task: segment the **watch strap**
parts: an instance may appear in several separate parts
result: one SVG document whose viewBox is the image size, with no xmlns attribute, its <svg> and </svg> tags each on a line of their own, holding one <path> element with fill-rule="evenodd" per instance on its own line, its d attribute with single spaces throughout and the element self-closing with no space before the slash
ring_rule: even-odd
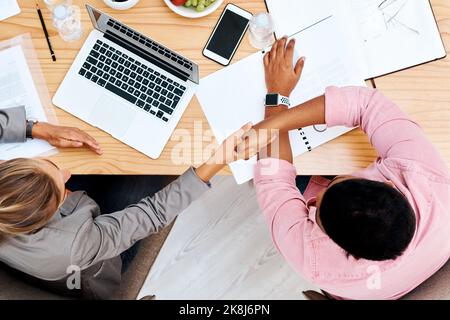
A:
<svg viewBox="0 0 450 320">
<path fill-rule="evenodd" d="M 279 95 L 279 104 L 288 106 L 289 108 L 290 106 L 290 102 L 289 98 L 281 95 Z"/>
<path fill-rule="evenodd" d="M 26 138 L 28 138 L 33 139 L 32 134 L 32 130 L 35 123 L 37 123 L 37 121 L 29 120 L 27 120 L 26 123 Z"/>
</svg>

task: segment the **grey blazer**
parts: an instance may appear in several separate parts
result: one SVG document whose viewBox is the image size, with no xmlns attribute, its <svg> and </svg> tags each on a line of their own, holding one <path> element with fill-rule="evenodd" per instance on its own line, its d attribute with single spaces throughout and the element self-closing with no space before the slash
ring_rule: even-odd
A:
<svg viewBox="0 0 450 320">
<path fill-rule="evenodd" d="M 23 106 L 5 109 L 0 109 L 0 143 L 24 142 L 26 139 L 26 127 L 25 108 Z"/>
<path fill-rule="evenodd" d="M 138 203 L 117 212 L 101 215 L 98 205 L 84 192 L 72 192 L 45 227 L 31 234 L 3 238 L 0 242 L 0 260 L 7 265 L 26 274 L 50 287 L 68 294 L 75 292 L 85 298 L 109 299 L 120 284 L 122 262 L 119 255 L 138 241 L 158 231 L 168 224 L 192 202 L 209 189 L 210 185 L 200 180 L 196 175 L 194 170 L 190 168 L 176 180 L 154 195 L 143 199 Z M 3 122 L 0 127 L 3 132 L 0 142 L 24 141 L 25 115 L 15 108 L 10 110 L 2 110 L 9 116 L 9 122 Z M 81 270 L 81 290 L 68 290 L 67 279 L 72 285 L 76 284 L 73 271 Z"/>
</svg>

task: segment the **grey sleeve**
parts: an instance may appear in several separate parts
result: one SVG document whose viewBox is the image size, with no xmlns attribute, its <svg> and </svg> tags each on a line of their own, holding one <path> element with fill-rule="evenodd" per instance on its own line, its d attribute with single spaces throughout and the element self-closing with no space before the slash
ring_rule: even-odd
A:
<svg viewBox="0 0 450 320">
<path fill-rule="evenodd" d="M 137 241 L 157 232 L 168 224 L 180 213 L 210 188 L 209 184 L 205 183 L 198 178 L 192 167 L 176 180 L 154 195 L 143 199 L 138 203 L 130 206 L 121 211 L 98 216 L 90 220 L 86 221 L 75 237 L 71 250 L 72 264 L 77 265 L 83 269 L 100 262 L 117 256 L 129 248 Z"/>
<path fill-rule="evenodd" d="M 9 143 L 26 142 L 26 114 L 24 106 L 15 107 L 6 109 L 0 109 L 0 143 Z"/>
</svg>

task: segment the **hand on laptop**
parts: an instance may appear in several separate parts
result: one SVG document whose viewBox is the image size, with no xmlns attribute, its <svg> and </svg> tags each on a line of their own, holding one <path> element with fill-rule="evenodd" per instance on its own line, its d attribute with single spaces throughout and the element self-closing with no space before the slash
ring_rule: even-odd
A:
<svg viewBox="0 0 450 320">
<path fill-rule="evenodd" d="M 32 130 L 32 134 L 33 138 L 45 140 L 52 145 L 56 147 L 65 148 L 80 148 L 84 146 L 87 147 L 98 154 L 102 154 L 102 151 L 97 141 L 92 137 L 86 133 L 82 131 L 77 128 L 58 126 L 43 122 L 39 122 L 34 125 Z"/>
<path fill-rule="evenodd" d="M 295 41 L 294 39 L 289 41 L 287 45 L 287 37 L 283 37 L 283 38 L 275 42 L 270 52 L 267 53 L 264 58 L 265 76 L 266 84 L 268 93 L 277 93 L 287 97 L 289 97 L 291 93 L 296 86 L 300 78 L 304 66 L 305 58 L 303 57 L 298 60 L 294 67 L 293 64 Z"/>
</svg>

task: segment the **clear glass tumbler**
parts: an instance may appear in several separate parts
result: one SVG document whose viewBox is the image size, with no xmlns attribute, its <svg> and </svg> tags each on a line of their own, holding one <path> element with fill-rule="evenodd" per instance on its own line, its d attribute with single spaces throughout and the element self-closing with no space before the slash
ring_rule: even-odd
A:
<svg viewBox="0 0 450 320">
<path fill-rule="evenodd" d="M 80 16 L 80 9 L 78 6 L 66 5 L 57 5 L 53 10 L 53 23 L 63 40 L 68 42 L 77 40 L 81 38 L 82 34 L 82 28 Z"/>
<path fill-rule="evenodd" d="M 252 46 L 258 49 L 263 49 L 271 45 L 274 40 L 273 36 L 274 30 L 274 23 L 269 13 L 262 12 L 252 17 L 249 26 L 249 36 L 250 42 Z"/>
</svg>

